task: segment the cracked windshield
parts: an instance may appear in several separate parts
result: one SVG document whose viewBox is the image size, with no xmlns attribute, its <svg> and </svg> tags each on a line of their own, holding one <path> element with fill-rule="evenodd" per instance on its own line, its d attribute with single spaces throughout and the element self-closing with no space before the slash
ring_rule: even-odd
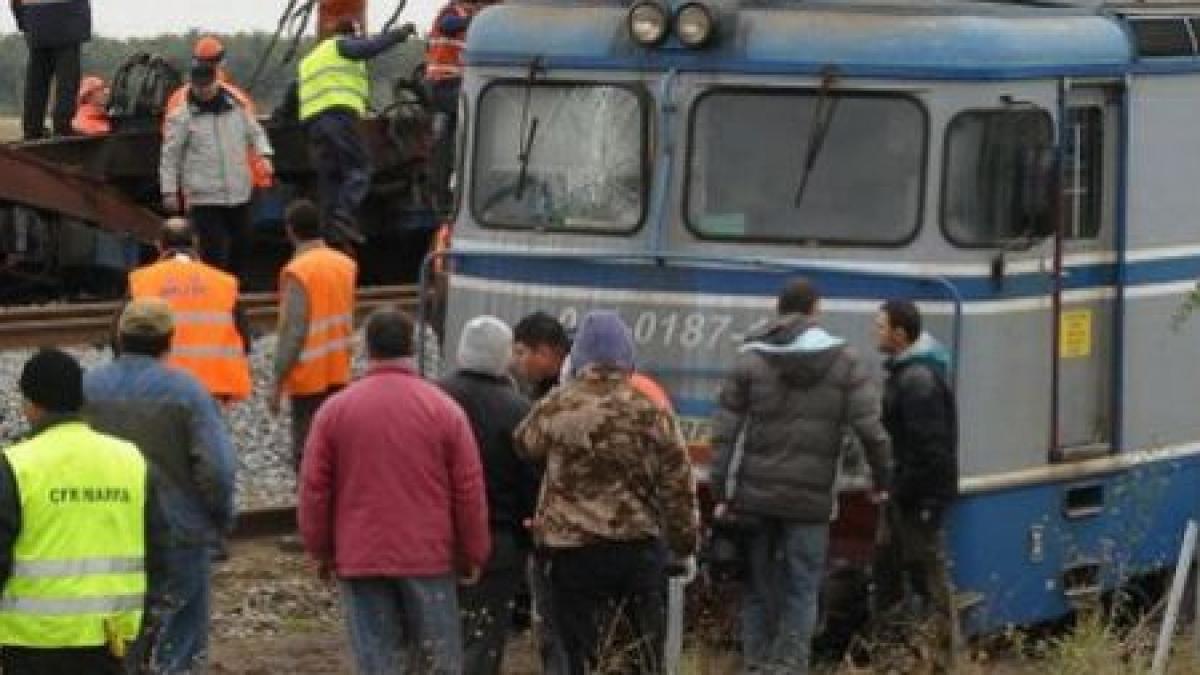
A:
<svg viewBox="0 0 1200 675">
<path fill-rule="evenodd" d="M 494 85 L 485 91 L 479 102 L 477 153 L 472 207 L 477 218 L 486 225 L 576 230 L 623 231 L 637 227 L 643 213 L 643 104 L 634 91 L 618 86 L 525 84 L 520 82 Z"/>
</svg>

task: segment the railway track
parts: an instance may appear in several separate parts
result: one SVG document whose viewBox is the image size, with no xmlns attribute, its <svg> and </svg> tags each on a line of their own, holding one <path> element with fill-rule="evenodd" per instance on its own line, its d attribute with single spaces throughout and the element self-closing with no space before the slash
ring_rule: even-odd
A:
<svg viewBox="0 0 1200 675">
<path fill-rule="evenodd" d="M 0 349 L 13 349 L 52 345 L 64 345 L 102 343 L 109 339 L 113 320 L 121 302 L 100 302 L 96 303 L 60 304 L 30 307 L 26 306 L 0 309 Z M 385 305 L 396 305 L 406 309 L 416 307 L 417 287 L 412 285 L 365 287 L 357 292 L 356 312 L 361 316 Z M 275 293 L 250 293 L 242 295 L 241 302 L 252 325 L 257 330 L 270 331 L 277 322 L 277 299 Z"/>
<path fill-rule="evenodd" d="M 262 507 L 243 510 L 238 514 L 232 537 L 234 539 L 241 540 L 261 538 L 291 534 L 295 533 L 298 527 L 296 507 L 292 506 L 278 506 L 276 507 Z"/>
</svg>

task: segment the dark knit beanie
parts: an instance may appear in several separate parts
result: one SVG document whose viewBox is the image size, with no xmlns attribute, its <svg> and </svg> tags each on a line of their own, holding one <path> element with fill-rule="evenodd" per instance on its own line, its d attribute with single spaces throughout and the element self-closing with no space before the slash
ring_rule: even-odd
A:
<svg viewBox="0 0 1200 675">
<path fill-rule="evenodd" d="M 57 349 L 45 348 L 33 355 L 24 365 L 19 382 L 19 388 L 22 395 L 28 400 L 46 411 L 56 413 L 69 413 L 78 412 L 83 404 L 82 369 L 75 358 Z"/>
</svg>

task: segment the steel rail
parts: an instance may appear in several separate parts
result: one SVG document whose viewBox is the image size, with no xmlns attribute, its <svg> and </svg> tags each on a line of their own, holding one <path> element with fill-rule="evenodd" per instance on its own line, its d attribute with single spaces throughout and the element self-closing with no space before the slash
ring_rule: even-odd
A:
<svg viewBox="0 0 1200 675">
<path fill-rule="evenodd" d="M 106 342 L 109 338 L 114 317 L 121 306 L 122 302 L 71 303 L 40 306 L 22 306 L 0 309 L 0 349 L 16 349 L 52 345 L 70 345 Z M 383 306 L 393 305 L 409 310 L 416 306 L 417 287 L 413 285 L 365 287 L 357 292 L 356 312 L 361 316 Z M 248 293 L 241 296 L 241 302 L 254 329 L 269 331 L 273 329 L 278 319 L 276 293 Z"/>
<path fill-rule="evenodd" d="M 295 533 L 298 529 L 297 511 L 295 506 L 273 506 L 241 510 L 238 514 L 231 538 L 237 540 L 255 539 L 286 535 Z"/>
</svg>

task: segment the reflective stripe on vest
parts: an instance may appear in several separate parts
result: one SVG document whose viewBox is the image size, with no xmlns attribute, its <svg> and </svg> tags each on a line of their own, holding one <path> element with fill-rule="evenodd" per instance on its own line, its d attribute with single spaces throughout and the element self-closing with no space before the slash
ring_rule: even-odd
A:
<svg viewBox="0 0 1200 675">
<path fill-rule="evenodd" d="M 465 39 L 448 35 L 440 28 L 441 20 L 449 12 L 459 17 L 466 17 L 469 13 L 463 8 L 456 5 L 441 13 L 435 19 L 433 30 L 428 38 L 426 56 L 426 78 L 432 81 L 461 78 L 462 74 L 461 54 L 465 47 Z"/>
<path fill-rule="evenodd" d="M 174 256 L 131 273 L 129 283 L 132 298 L 157 297 L 165 299 L 172 308 L 175 321 L 175 331 L 172 341 L 169 363 L 194 375 L 213 396 L 240 400 L 248 397 L 252 387 L 249 363 L 245 354 L 243 340 L 233 320 L 233 310 L 238 296 L 238 284 L 235 278 L 215 268 L 183 256 Z"/>
<path fill-rule="evenodd" d="M 280 276 L 292 278 L 301 285 L 307 298 L 309 321 L 299 361 L 285 379 L 285 390 L 292 395 L 306 395 L 324 392 L 333 387 L 346 384 L 349 380 L 352 345 L 354 298 L 357 268 L 353 260 L 338 251 L 322 245 L 301 253 L 284 268 Z"/>
<path fill-rule="evenodd" d="M 21 504 L 22 526 L 12 550 L 14 564 L 0 600 L 0 641 L 7 645 L 43 648 L 97 647 L 109 643 L 106 624 L 113 626 L 124 640 L 132 640 L 139 632 L 146 592 L 145 553 L 146 462 L 134 444 L 94 432 L 81 422 L 62 422 L 7 450 Z"/>
<path fill-rule="evenodd" d="M 329 109 L 337 107 L 349 108 L 361 116 L 366 112 L 369 94 L 369 79 L 365 63 L 345 58 L 338 51 L 336 38 L 327 38 L 300 62 L 299 75 L 300 120 L 308 120 Z"/>
</svg>

